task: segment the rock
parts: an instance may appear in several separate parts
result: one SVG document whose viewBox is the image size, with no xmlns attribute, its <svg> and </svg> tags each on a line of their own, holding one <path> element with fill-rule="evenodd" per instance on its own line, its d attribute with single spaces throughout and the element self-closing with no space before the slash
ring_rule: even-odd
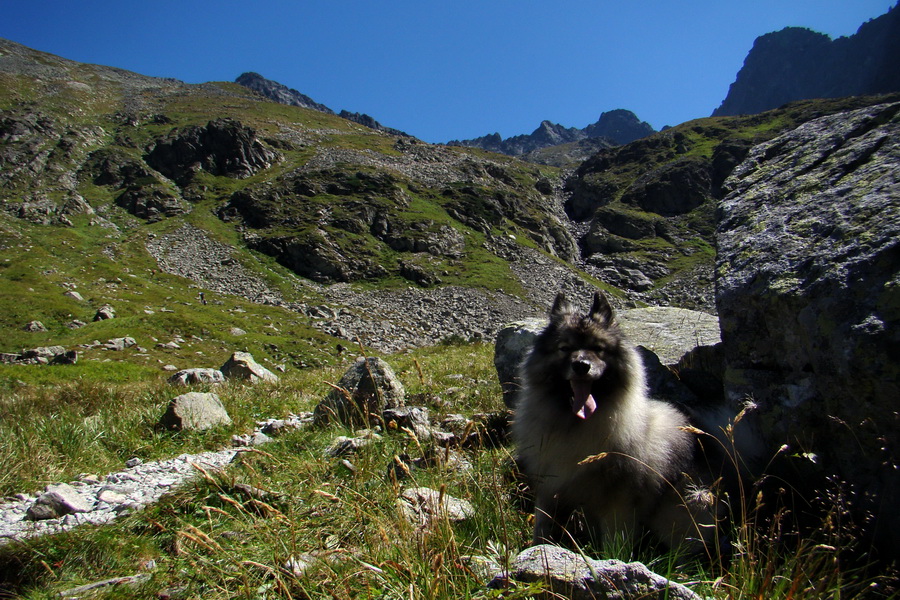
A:
<svg viewBox="0 0 900 600">
<path fill-rule="evenodd" d="M 405 516 L 414 524 L 420 527 L 426 527 L 432 524 L 435 520 L 444 519 L 454 522 L 463 521 L 474 516 L 475 512 L 474 507 L 467 500 L 461 500 L 435 490 L 423 487 L 408 488 L 402 492 L 400 498 L 402 502 L 401 507 Z"/>
<path fill-rule="evenodd" d="M 374 441 L 380 439 L 379 435 L 370 431 L 366 431 L 356 437 L 352 438 L 345 436 L 340 436 L 336 437 L 326 450 L 325 455 L 329 457 L 339 457 L 354 454 Z"/>
<path fill-rule="evenodd" d="M 28 510 L 26 518 L 33 520 L 44 520 L 76 513 L 83 513 L 91 511 L 93 507 L 71 486 L 64 483 L 49 485 Z"/>
<path fill-rule="evenodd" d="M 673 307 L 648 307 L 618 311 L 615 316 L 621 327 L 632 343 L 643 346 L 657 354 L 663 364 L 674 365 L 687 352 L 698 346 L 705 345 L 714 345 L 720 341 L 719 320 L 716 316 L 703 312 Z"/>
<path fill-rule="evenodd" d="M 82 303 L 84 299 L 79 292 L 73 290 L 69 290 L 64 293 L 64 296 Z"/>
<path fill-rule="evenodd" d="M 244 330 L 240 328 L 236 327 L 232 327 L 229 331 L 230 335 L 237 336 L 242 336 L 247 334 L 248 333 Z"/>
<path fill-rule="evenodd" d="M 97 321 L 109 319 L 112 319 L 116 317 L 115 311 L 111 305 L 105 304 L 98 309 L 92 321 Z"/>
<path fill-rule="evenodd" d="M 112 351 L 123 351 L 123 350 L 137 345 L 136 339 L 129 337 L 123 337 L 121 338 L 114 338 L 107 341 L 104 345 L 104 349 Z"/>
<path fill-rule="evenodd" d="M 171 400 L 166 412 L 160 420 L 160 425 L 168 429 L 185 430 L 204 430 L 223 425 L 231 425 L 231 420 L 219 398 L 216 394 L 209 393 L 189 392 Z"/>
<path fill-rule="evenodd" d="M 78 356 L 77 350 L 69 350 L 61 354 L 55 356 L 51 359 L 50 364 L 55 365 L 72 365 L 77 364 Z"/>
<path fill-rule="evenodd" d="M 390 366 L 381 358 L 370 358 L 359 360 L 347 370 L 337 385 L 314 410 L 316 424 L 324 424 L 336 420 L 341 423 L 352 426 L 367 426 L 371 423 L 378 424 L 385 409 L 401 406 L 405 400 L 405 390 Z"/>
<path fill-rule="evenodd" d="M 432 435 L 429 418 L 429 412 L 427 407 L 419 406 L 400 406 L 402 407 L 390 408 L 383 411 L 382 418 L 387 428 L 400 430 L 407 429 L 413 432 L 420 441 L 425 441 L 431 439 Z"/>
<path fill-rule="evenodd" d="M 533 345 L 535 338 L 546 325 L 546 319 L 529 319 L 522 321 L 511 323 L 500 329 L 495 338 L 494 364 L 501 386 L 504 403 L 509 409 L 515 405 L 515 396 L 521 385 L 519 377 L 519 367 L 523 358 Z"/>
<path fill-rule="evenodd" d="M 900 102 L 821 117 L 754 149 L 725 184 L 730 194 L 721 202 L 717 238 L 717 306 L 720 317 L 725 360 L 724 389 L 735 413 L 747 396 L 755 399 L 761 462 L 773 457 L 783 443 L 795 453 L 816 454 L 819 468 L 856 488 L 857 497 L 871 497 L 878 522 L 877 541 L 892 558 L 900 557 L 900 514 L 892 509 L 900 503 L 900 473 L 892 466 L 900 463 L 900 424 L 896 407 L 900 389 L 900 216 L 897 201 L 900 194 Z"/>
<path fill-rule="evenodd" d="M 609 600 L 701 600 L 700 596 L 680 584 L 671 581 L 651 571 L 644 565 L 638 562 L 626 563 L 616 560 L 595 560 L 554 545 L 537 545 L 525 550 L 516 557 L 509 568 L 509 579 L 526 583 L 545 582 L 554 597 L 563 597 L 572 600 L 593 600 L 597 598 L 605 598 Z M 507 586 L 505 579 L 501 574 L 492 581 L 489 587 L 500 588 Z"/>
<path fill-rule="evenodd" d="M 200 168 L 212 175 L 245 178 L 271 166 L 281 159 L 281 155 L 263 144 L 257 137 L 255 130 L 230 119 L 217 119 L 202 127 L 193 126 L 173 130 L 169 135 L 158 140 L 144 158 L 149 165 L 167 177 L 182 184 L 188 183 Z"/>
<path fill-rule="evenodd" d="M 711 187 L 712 183 L 710 162 L 704 158 L 687 157 L 678 159 L 645 174 L 638 178 L 623 194 L 621 200 L 623 204 L 635 206 L 643 210 L 665 216 L 673 216 L 687 213 L 711 199 Z"/>
<path fill-rule="evenodd" d="M 21 358 L 25 360 L 32 359 L 42 359 L 46 361 L 51 360 L 57 356 L 65 353 L 66 351 L 63 346 L 49 346 L 45 347 L 38 347 L 30 349 L 22 349 Z"/>
<path fill-rule="evenodd" d="M 176 385 L 212 384 L 225 383 L 225 378 L 222 372 L 218 369 L 206 368 L 192 368 L 178 371 L 167 380 L 169 384 Z"/>
<path fill-rule="evenodd" d="M 70 329 L 77 329 L 83 327 L 88 324 L 78 319 L 75 319 L 66 323 L 65 326 Z"/>
<path fill-rule="evenodd" d="M 256 362 L 250 353 L 244 352 L 235 352 L 223 365 L 220 369 L 226 379 L 238 379 L 247 380 L 253 383 L 261 382 L 274 383 L 280 380 L 278 376 Z"/>
<path fill-rule="evenodd" d="M 24 331 L 31 332 L 46 332 L 47 328 L 39 321 L 33 320 L 30 321 L 23 327 Z"/>
</svg>

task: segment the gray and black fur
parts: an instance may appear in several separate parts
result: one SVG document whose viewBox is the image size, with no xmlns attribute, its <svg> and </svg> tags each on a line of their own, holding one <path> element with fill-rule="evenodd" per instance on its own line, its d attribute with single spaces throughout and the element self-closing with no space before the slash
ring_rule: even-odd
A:
<svg viewBox="0 0 900 600">
<path fill-rule="evenodd" d="M 580 315 L 562 294 L 558 295 L 550 312 L 550 322 L 540 334 L 521 368 L 522 385 L 512 427 L 520 463 L 535 493 L 534 543 L 565 541 L 567 523 L 576 510 L 580 510 L 589 529 L 602 539 L 621 534 L 631 535 L 647 529 L 661 541 L 674 547 L 686 542 L 691 550 L 701 550 L 703 539 L 712 539 L 715 520 L 707 495 L 688 488 L 695 437 L 687 428 L 688 420 L 675 406 L 648 398 L 642 361 L 615 321 L 610 303 L 602 294 L 596 292 L 590 312 Z"/>
</svg>

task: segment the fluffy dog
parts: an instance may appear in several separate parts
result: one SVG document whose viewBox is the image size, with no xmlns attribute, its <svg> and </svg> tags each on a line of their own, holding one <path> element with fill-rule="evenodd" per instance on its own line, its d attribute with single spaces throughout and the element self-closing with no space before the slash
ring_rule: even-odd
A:
<svg viewBox="0 0 900 600">
<path fill-rule="evenodd" d="M 535 493 L 534 543 L 559 543 L 565 541 L 567 524 L 575 511 L 581 510 L 586 526 L 595 539 L 608 540 L 615 536 L 634 535 L 647 529 L 666 545 L 679 546 L 686 542 L 689 551 L 701 551 L 703 542 L 714 534 L 715 520 L 708 493 L 692 489 L 688 478 L 696 439 L 685 415 L 673 406 L 647 397 L 643 363 L 634 347 L 627 342 L 614 319 L 612 307 L 602 293 L 595 293 L 589 314 L 579 314 L 561 293 L 551 307 L 549 325 L 539 334 L 521 369 L 522 389 L 517 402 L 512 429 L 520 464 Z"/>
</svg>

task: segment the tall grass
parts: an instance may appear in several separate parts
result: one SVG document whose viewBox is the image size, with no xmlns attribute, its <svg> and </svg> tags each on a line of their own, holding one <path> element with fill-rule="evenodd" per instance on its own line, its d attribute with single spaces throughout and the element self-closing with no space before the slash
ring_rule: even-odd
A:
<svg viewBox="0 0 900 600">
<path fill-rule="evenodd" d="M 355 433 L 339 426 L 293 430 L 264 446 L 242 454 L 223 472 L 206 472 L 160 502 L 112 524 L 0 546 L 0 597 L 50 598 L 62 591 L 110 578 L 142 574 L 148 577 L 97 590 L 98 596 L 113 598 L 400 598 L 409 599 L 531 597 L 540 592 L 541 584 L 519 584 L 500 591 L 485 588 L 489 573 L 503 567 L 531 542 L 530 508 L 518 499 L 510 447 L 498 446 L 438 452 L 426 441 L 392 429 L 350 457 L 330 457 L 324 452 L 336 436 Z M 343 368 L 296 371 L 274 386 L 227 385 L 216 389 L 234 420 L 232 427 L 205 434 L 170 434 L 153 428 L 169 397 L 182 391 L 159 383 L 119 385 L 85 383 L 3 395 L 0 434 L 16 443 L 2 446 L 2 487 L 5 493 L 35 489 L 52 480 L 120 468 L 122 460 L 135 454 L 148 459 L 226 445 L 231 434 L 246 432 L 258 418 L 311 409 L 339 377 Z M 844 553 L 852 542 L 846 522 L 846 498 L 834 495 L 821 499 L 831 503 L 818 531 L 800 537 L 787 507 L 770 511 L 753 497 L 755 492 L 748 484 L 747 503 L 735 505 L 731 538 L 735 552 L 724 546 L 708 561 L 631 545 L 582 547 L 586 555 L 644 561 L 663 575 L 689 585 L 706 598 L 843 599 L 886 596 L 890 591 L 874 578 L 844 565 Z M 502 410 L 502 401 L 493 374 L 491 346 L 454 344 L 398 355 L 388 359 L 406 387 L 411 402 L 428 406 L 434 416 Z M 440 516 L 425 527 L 407 520 L 400 507 L 402 490 L 422 485 L 473 503 L 475 516 L 459 523 Z M 429 458 L 424 467 L 415 466 L 418 458 Z"/>
</svg>

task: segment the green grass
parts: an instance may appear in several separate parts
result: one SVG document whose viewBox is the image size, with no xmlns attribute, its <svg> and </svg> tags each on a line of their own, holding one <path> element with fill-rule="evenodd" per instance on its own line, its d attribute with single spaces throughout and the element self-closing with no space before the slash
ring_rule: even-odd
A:
<svg viewBox="0 0 900 600">
<path fill-rule="evenodd" d="M 529 509 L 517 497 L 510 475 L 511 448 L 486 447 L 460 451 L 472 467 L 462 470 L 443 463 L 405 473 L 391 468 L 400 456 L 419 458 L 429 453 L 428 444 L 391 429 L 353 456 L 330 458 L 323 453 L 336 435 L 354 435 L 340 426 L 294 430 L 253 452 L 243 454 L 224 471 L 206 473 L 148 508 L 111 524 L 0 546 L 0 597 L 43 599 L 90 582 L 144 573 L 149 577 L 137 587 L 105 588 L 99 597 L 130 598 L 177 594 L 181 597 L 226 598 L 530 598 L 541 585 L 515 585 L 507 591 L 489 591 L 471 556 L 487 557 L 503 565 L 529 545 Z M 289 372 L 277 385 L 227 385 L 216 388 L 234 421 L 232 426 L 205 433 L 162 433 L 153 427 L 169 397 L 180 391 L 158 382 L 120 384 L 80 381 L 49 388 L 31 387 L 3 393 L 0 408 L 0 439 L 15 440 L 0 454 L 0 493 L 33 490 L 50 481 L 119 469 L 125 459 L 136 455 L 148 460 L 225 446 L 231 434 L 249 430 L 256 419 L 311 409 L 342 374 L 344 366 Z M 698 560 L 630 544 L 582 548 L 587 556 L 642 560 L 657 572 L 691 587 L 702 596 L 719 599 L 843 599 L 887 596 L 884 582 L 844 565 L 837 551 L 853 544 L 841 519 L 842 501 L 835 499 L 827 521 L 812 537 L 799 539 L 790 534 L 791 515 L 784 510 L 768 521 L 749 503 L 731 533 L 739 550 L 729 563 L 720 556 Z M 407 390 L 408 403 L 428 406 L 434 418 L 457 412 L 469 415 L 503 408 L 492 364 L 493 347 L 483 344 L 447 344 L 388 357 Z M 423 529 L 409 523 L 397 506 L 402 489 L 422 485 L 473 503 L 476 516 L 458 524 L 441 518 Z M 303 572 L 292 570 L 290 560 L 312 562 Z M 248 496 L 246 485 L 266 491 L 263 497 Z"/>
</svg>

